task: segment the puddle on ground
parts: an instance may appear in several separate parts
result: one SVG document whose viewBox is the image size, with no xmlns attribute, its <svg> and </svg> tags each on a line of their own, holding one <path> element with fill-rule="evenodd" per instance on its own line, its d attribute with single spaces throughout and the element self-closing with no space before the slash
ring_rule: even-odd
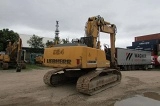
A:
<svg viewBox="0 0 160 106">
<path fill-rule="evenodd" d="M 160 101 L 160 94 L 153 92 L 147 92 L 143 93 L 144 97 L 146 97 L 156 100 Z"/>
<path fill-rule="evenodd" d="M 160 106 L 160 94 L 153 92 L 146 92 L 144 93 L 142 94 L 144 95 L 137 95 L 131 98 L 123 99 L 125 100 L 118 101 L 111 105 L 109 106 Z"/>
</svg>

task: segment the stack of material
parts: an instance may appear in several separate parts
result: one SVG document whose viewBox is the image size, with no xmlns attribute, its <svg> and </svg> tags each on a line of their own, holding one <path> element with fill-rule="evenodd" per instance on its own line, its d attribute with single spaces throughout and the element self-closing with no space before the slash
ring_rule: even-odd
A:
<svg viewBox="0 0 160 106">
<path fill-rule="evenodd" d="M 160 56 L 160 33 L 156 33 L 158 34 L 152 34 L 148 35 L 140 36 L 135 37 L 135 41 L 133 43 L 132 41 L 132 46 L 128 46 L 127 48 L 132 49 L 143 50 L 147 51 L 151 51 L 152 53 L 152 55 L 158 55 L 159 54 Z"/>
<path fill-rule="evenodd" d="M 140 36 L 135 37 L 135 42 L 140 41 L 152 40 L 156 39 L 160 39 L 160 33 L 155 33 L 157 34 L 152 34 L 148 35 Z"/>
</svg>

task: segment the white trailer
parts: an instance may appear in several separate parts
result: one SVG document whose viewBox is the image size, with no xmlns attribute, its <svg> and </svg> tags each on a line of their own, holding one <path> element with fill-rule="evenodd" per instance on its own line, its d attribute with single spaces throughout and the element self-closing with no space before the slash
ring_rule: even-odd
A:
<svg viewBox="0 0 160 106">
<path fill-rule="evenodd" d="M 121 69 L 126 70 L 130 70 L 141 69 L 145 69 L 152 68 L 151 53 L 150 51 L 145 51 L 139 50 L 129 49 L 117 48 L 116 51 L 116 56 L 118 65 Z"/>
<path fill-rule="evenodd" d="M 147 70 L 145 69 L 151 68 L 153 67 L 151 59 L 151 52 L 149 51 L 145 51 L 132 49 L 116 48 L 116 53 L 115 55 L 118 66 L 118 68 L 119 66 L 121 70 L 132 70 L 143 69 Z M 108 53 L 107 55 L 107 59 L 109 59 Z"/>
</svg>

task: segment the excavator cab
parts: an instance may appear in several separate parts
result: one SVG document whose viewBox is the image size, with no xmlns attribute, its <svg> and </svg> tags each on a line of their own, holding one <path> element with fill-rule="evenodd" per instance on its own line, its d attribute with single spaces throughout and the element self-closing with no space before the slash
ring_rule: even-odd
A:
<svg viewBox="0 0 160 106">
<path fill-rule="evenodd" d="M 81 37 L 80 39 L 80 43 L 87 45 L 88 47 L 92 47 L 93 49 L 93 37 L 91 36 L 87 36 L 89 37 Z"/>
</svg>

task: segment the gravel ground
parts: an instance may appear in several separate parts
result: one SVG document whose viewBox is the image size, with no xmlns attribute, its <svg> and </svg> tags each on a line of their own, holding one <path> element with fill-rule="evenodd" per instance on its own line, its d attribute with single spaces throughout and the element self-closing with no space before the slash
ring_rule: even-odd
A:
<svg viewBox="0 0 160 106">
<path fill-rule="evenodd" d="M 14 72 L 14 70 L 12 70 L 4 71 L 0 70 L 0 106 L 52 106 L 67 106 L 98 106 L 112 106 L 115 102 L 125 98 L 131 97 L 137 94 L 142 94 L 143 92 L 150 91 L 159 92 L 160 90 L 160 72 L 159 70 L 155 71 L 154 70 L 150 71 L 141 71 L 143 70 L 135 71 L 122 71 L 122 80 L 120 84 L 92 96 L 84 95 L 80 93 L 77 92 L 75 86 L 77 85 L 74 83 L 67 83 L 63 85 L 56 87 L 52 87 L 46 86 L 43 82 L 43 77 L 45 73 L 52 69 L 38 69 L 40 70 L 24 71 L 23 71 L 19 73 Z"/>
</svg>

